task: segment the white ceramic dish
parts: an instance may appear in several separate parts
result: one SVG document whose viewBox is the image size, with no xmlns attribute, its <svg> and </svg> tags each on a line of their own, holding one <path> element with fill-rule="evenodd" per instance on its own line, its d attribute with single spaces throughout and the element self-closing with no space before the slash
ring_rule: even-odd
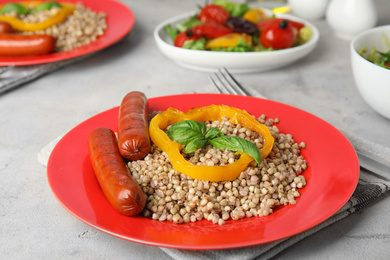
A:
<svg viewBox="0 0 390 260">
<path fill-rule="evenodd" d="M 364 46 L 370 52 L 374 46 L 379 51 L 384 52 L 388 52 L 389 48 L 385 43 L 383 36 L 384 34 L 390 41 L 390 25 L 386 25 L 370 29 L 359 34 L 353 38 L 350 45 L 352 70 L 357 87 L 361 95 L 368 105 L 380 114 L 390 119 L 390 70 L 379 66 L 367 60 L 359 55 L 358 51 Z"/>
<path fill-rule="evenodd" d="M 355 36 L 361 32 L 374 27 L 377 23 L 378 17 L 376 6 L 374 0 L 331 0 L 327 9 L 326 14 L 326 19 L 328 24 L 332 29 L 336 37 L 346 40 L 351 40 Z"/>
<path fill-rule="evenodd" d="M 173 44 L 171 37 L 165 32 L 164 27 L 167 25 L 183 24 L 188 18 L 197 12 L 193 11 L 169 19 L 159 24 L 154 31 L 154 37 L 157 45 L 163 54 L 181 66 L 191 69 L 208 72 L 213 71 L 221 67 L 225 67 L 234 73 L 245 73 L 266 71 L 283 67 L 289 65 L 306 56 L 314 49 L 318 42 L 320 34 L 317 28 L 312 24 L 302 19 L 286 14 L 279 14 L 275 16 L 302 22 L 306 25 L 311 27 L 312 31 L 311 39 L 303 45 L 287 49 L 264 52 L 248 52 L 244 53 L 203 51 L 204 50 L 192 50 L 176 47 Z"/>
<path fill-rule="evenodd" d="M 313 20 L 319 20 L 325 17 L 326 10 L 330 0 L 315 0 L 317 1 L 309 0 L 287 0 L 288 4 L 291 8 L 293 14 L 304 19 Z"/>
</svg>

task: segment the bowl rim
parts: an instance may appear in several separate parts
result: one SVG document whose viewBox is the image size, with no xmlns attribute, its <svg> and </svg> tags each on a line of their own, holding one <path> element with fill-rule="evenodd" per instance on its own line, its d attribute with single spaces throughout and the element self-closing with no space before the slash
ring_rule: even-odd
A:
<svg viewBox="0 0 390 260">
<path fill-rule="evenodd" d="M 277 50 L 268 51 L 252 52 L 223 52 L 203 50 L 198 50 L 186 49 L 174 46 L 174 45 L 166 41 L 160 36 L 160 32 L 167 33 L 164 31 L 164 27 L 170 24 L 175 23 L 183 19 L 188 18 L 192 15 L 194 15 L 200 11 L 193 10 L 170 18 L 161 22 L 155 27 L 153 35 L 156 41 L 157 42 L 164 45 L 164 47 L 168 49 L 185 53 L 199 54 L 204 53 L 212 54 L 216 56 L 228 56 L 244 56 L 265 56 L 277 54 L 281 55 L 290 53 L 291 52 L 296 52 L 300 50 L 305 49 L 312 47 L 318 43 L 320 37 L 320 33 L 317 27 L 308 21 L 298 17 L 288 14 L 277 14 L 274 16 L 278 17 L 290 19 L 296 21 L 302 22 L 311 28 L 312 32 L 310 40 L 305 43 L 301 45 L 290 48 Z M 270 10 L 263 8 L 260 8 L 269 14 Z"/>
</svg>

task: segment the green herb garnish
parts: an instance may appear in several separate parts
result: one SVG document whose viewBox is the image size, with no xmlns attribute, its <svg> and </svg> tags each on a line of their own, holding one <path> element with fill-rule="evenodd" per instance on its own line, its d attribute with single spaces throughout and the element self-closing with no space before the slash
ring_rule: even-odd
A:
<svg viewBox="0 0 390 260">
<path fill-rule="evenodd" d="M 2 15 L 7 13 L 14 12 L 18 14 L 27 14 L 29 11 L 29 9 L 23 5 L 22 5 L 18 3 L 9 3 L 5 5 L 4 5 L 1 10 L 0 13 Z"/>
<path fill-rule="evenodd" d="M 245 153 L 252 157 L 259 165 L 261 161 L 261 156 L 259 151 L 255 144 L 245 139 L 235 136 L 224 136 L 224 134 L 216 128 L 212 126 L 208 131 L 205 123 L 191 120 L 184 120 L 172 125 L 166 133 L 170 139 L 180 144 L 185 146 L 184 153 L 191 153 L 210 144 L 218 149 L 224 150 L 237 151 Z"/>
<path fill-rule="evenodd" d="M 32 13 L 35 13 L 39 11 L 47 11 L 52 9 L 53 8 L 62 8 L 61 4 L 57 3 L 59 2 L 51 1 L 47 1 L 49 2 L 45 2 L 39 5 L 32 10 Z"/>
</svg>

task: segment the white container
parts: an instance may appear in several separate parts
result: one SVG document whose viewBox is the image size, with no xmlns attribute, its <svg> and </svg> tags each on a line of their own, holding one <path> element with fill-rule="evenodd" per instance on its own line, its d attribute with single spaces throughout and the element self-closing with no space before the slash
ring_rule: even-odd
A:
<svg viewBox="0 0 390 260">
<path fill-rule="evenodd" d="M 288 0 L 288 3 L 292 10 L 292 13 L 297 16 L 305 19 L 312 20 L 318 20 L 324 18 L 329 2 L 329 0 Z"/>
<path fill-rule="evenodd" d="M 329 25 L 334 31 L 335 35 L 340 38 L 347 39 L 352 39 L 356 35 L 361 32 L 371 28 L 375 26 L 377 22 L 378 18 L 377 11 L 375 4 L 373 0 L 331 0 L 327 9 L 326 14 L 326 19 Z"/>
<path fill-rule="evenodd" d="M 387 46 L 383 37 L 390 39 L 390 25 L 386 25 L 370 29 L 357 35 L 351 42 L 350 46 L 352 70 L 357 87 L 362 97 L 370 107 L 380 114 L 389 119 L 390 119 L 390 70 L 372 63 L 359 55 L 358 51 L 363 47 L 366 47 L 368 51 L 371 51 L 374 46 L 378 51 L 385 52 L 389 51 L 389 47 Z"/>
</svg>

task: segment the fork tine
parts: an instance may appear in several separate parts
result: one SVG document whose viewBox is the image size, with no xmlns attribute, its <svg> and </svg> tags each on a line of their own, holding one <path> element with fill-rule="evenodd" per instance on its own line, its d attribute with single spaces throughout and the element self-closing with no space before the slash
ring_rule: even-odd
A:
<svg viewBox="0 0 390 260">
<path fill-rule="evenodd" d="M 214 75 L 209 74 L 209 78 L 220 94 L 221 93 L 226 93 L 247 96 L 252 96 L 233 76 L 225 67 L 221 67 L 223 68 L 218 69 L 218 73 L 216 72 L 212 74 Z M 264 99 L 268 99 L 264 96 L 257 92 L 256 96 Z M 216 80 L 213 79 L 216 78 Z"/>
<path fill-rule="evenodd" d="M 230 86 L 230 87 L 234 89 L 236 93 L 241 93 L 239 94 L 249 96 L 252 95 L 243 88 L 243 87 L 232 75 L 224 66 L 222 69 L 219 69 L 220 72 Z"/>
<path fill-rule="evenodd" d="M 0 70 L 0 74 L 2 74 L 10 70 L 16 66 L 14 65 L 9 65 L 11 66 L 1 67 Z"/>
<path fill-rule="evenodd" d="M 213 76 L 210 73 L 209 76 L 208 74 L 210 80 L 213 84 L 213 85 L 217 90 L 220 93 L 224 93 L 223 89 L 221 88 L 217 82 L 217 80 L 214 80 Z M 217 77 L 218 77 L 216 73 L 214 73 L 214 76 Z"/>
<path fill-rule="evenodd" d="M 218 71 L 218 73 L 214 73 L 213 76 L 209 75 L 210 79 L 214 85 L 220 93 L 237 94 L 239 94 L 231 85 L 228 80 L 221 72 L 222 71 Z"/>
<path fill-rule="evenodd" d="M 248 96 L 252 95 L 244 89 L 242 86 L 225 67 L 218 69 L 218 71 L 214 73 L 209 75 L 209 78 L 218 91 L 220 93 L 224 93 L 240 95 Z"/>
</svg>

